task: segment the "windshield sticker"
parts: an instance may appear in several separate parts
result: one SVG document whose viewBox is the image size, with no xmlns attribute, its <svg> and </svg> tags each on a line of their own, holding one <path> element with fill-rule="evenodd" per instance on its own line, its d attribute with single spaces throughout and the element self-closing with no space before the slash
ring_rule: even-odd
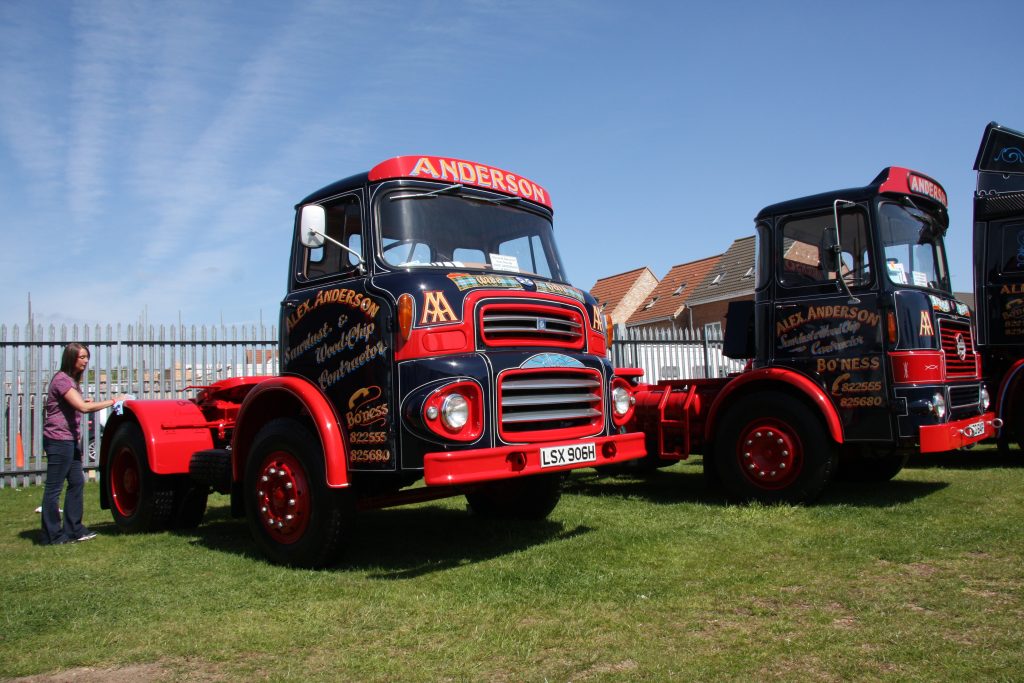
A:
<svg viewBox="0 0 1024 683">
<path fill-rule="evenodd" d="M 893 260 L 889 260 L 887 263 L 887 267 L 890 279 L 894 282 L 901 284 L 907 284 L 907 279 L 903 264 Z"/>
<path fill-rule="evenodd" d="M 522 363 L 519 367 L 523 369 L 534 368 L 577 367 L 585 367 L 583 363 L 579 360 L 563 354 L 549 353 L 544 353 L 532 356 Z"/>
<path fill-rule="evenodd" d="M 926 287 L 928 286 L 928 281 L 927 276 L 924 272 L 916 271 L 912 272 L 913 279 L 913 283 L 915 286 Z"/>
<path fill-rule="evenodd" d="M 520 273 L 520 269 L 517 258 L 515 256 L 491 253 L 489 256 L 491 265 L 495 270 L 499 270 Z"/>
</svg>

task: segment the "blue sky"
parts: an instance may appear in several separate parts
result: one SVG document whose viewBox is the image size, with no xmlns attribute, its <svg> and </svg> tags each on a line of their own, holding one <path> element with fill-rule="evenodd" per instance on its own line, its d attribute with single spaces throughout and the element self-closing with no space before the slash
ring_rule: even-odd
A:
<svg viewBox="0 0 1024 683">
<path fill-rule="evenodd" d="M 970 229 L 974 155 L 987 121 L 1024 129 L 1020 41 L 1024 4 L 1017 2 L 634 2 L 489 0 L 422 2 L 80 2 L 4 0 L 0 3 L 0 252 L 1 324 L 25 324 L 29 293 L 37 323 L 174 322 L 191 324 L 275 321 L 284 287 L 294 203 L 315 189 L 397 154 L 435 154 L 475 160 L 523 174 L 550 190 L 562 258 L 575 285 L 589 289 L 598 278 L 646 265 L 660 278 L 674 265 L 722 252 L 737 238 L 752 234 L 752 218 L 762 206 L 789 198 L 868 183 L 885 165 L 906 165 L 936 178 L 949 193 L 952 223 L 948 238 L 955 289 L 971 289 Z"/>
</svg>

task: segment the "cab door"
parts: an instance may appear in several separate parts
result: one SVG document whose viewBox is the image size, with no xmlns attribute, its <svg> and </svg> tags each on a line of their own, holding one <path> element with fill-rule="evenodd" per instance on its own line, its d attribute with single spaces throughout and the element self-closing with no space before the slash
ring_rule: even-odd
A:
<svg viewBox="0 0 1024 683">
<path fill-rule="evenodd" d="M 812 378 L 833 403 L 843 423 L 844 439 L 849 442 L 892 439 L 893 432 L 886 375 L 881 303 L 870 235 L 868 213 L 862 206 L 851 205 L 840 212 L 839 242 L 841 249 L 838 273 L 829 248 L 836 243 L 835 218 L 832 208 L 780 217 L 776 222 L 774 300 L 770 338 L 773 365 L 790 368 Z"/>
</svg>

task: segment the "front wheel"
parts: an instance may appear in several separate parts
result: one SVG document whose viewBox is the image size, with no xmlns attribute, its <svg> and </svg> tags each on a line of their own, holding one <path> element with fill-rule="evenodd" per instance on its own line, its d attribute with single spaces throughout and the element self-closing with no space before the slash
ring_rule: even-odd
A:
<svg viewBox="0 0 1024 683">
<path fill-rule="evenodd" d="M 808 503 L 817 498 L 831 479 L 837 463 L 836 448 L 819 417 L 807 405 L 788 395 L 772 392 L 762 392 L 741 398 L 724 416 L 717 429 L 714 452 L 714 464 L 724 487 L 731 497 L 744 501 Z"/>
<path fill-rule="evenodd" d="M 331 489 L 327 486 L 323 450 L 319 441 L 297 420 L 280 417 L 264 426 L 255 437 L 246 465 L 245 488 L 246 512 L 251 533 L 262 551 L 275 563 L 308 568 L 324 567 L 335 563 L 343 550 L 343 541 L 350 526 L 354 508 L 348 491 Z"/>
<path fill-rule="evenodd" d="M 542 474 L 488 483 L 474 491 L 465 495 L 471 512 L 483 517 L 534 520 L 545 519 L 554 509 L 560 500 L 563 474 Z"/>
<path fill-rule="evenodd" d="M 144 436 L 140 428 L 136 423 L 123 423 L 113 436 L 104 476 L 104 483 L 114 521 L 122 532 L 133 533 L 157 531 L 165 529 L 171 524 L 175 509 L 175 477 L 154 474 L 149 466 Z"/>
</svg>

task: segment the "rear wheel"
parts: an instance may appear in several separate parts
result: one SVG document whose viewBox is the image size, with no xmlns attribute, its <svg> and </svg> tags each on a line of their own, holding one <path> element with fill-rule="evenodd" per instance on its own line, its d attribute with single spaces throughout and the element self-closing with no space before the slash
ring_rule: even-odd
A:
<svg viewBox="0 0 1024 683">
<path fill-rule="evenodd" d="M 183 476 L 174 492 L 174 504 L 173 526 L 177 529 L 193 529 L 199 526 L 205 514 L 207 507 L 209 490 L 206 486 L 194 482 Z"/>
<path fill-rule="evenodd" d="M 273 562 L 301 567 L 316 568 L 332 565 L 340 557 L 346 533 L 351 523 L 354 509 L 348 490 L 333 490 L 327 486 L 323 450 L 319 440 L 295 419 L 281 418 L 268 423 L 256 436 L 246 465 L 245 488 L 246 511 L 250 530 L 257 544 Z"/>
<path fill-rule="evenodd" d="M 560 500 L 563 474 L 544 474 L 488 483 L 466 495 L 469 508 L 476 514 L 484 517 L 534 520 L 545 519 L 554 509 Z"/>
<path fill-rule="evenodd" d="M 817 498 L 831 479 L 837 463 L 836 448 L 820 419 L 809 407 L 789 395 L 772 392 L 760 392 L 740 399 L 724 416 L 717 429 L 714 452 L 714 463 L 725 491 L 733 498 L 745 501 L 808 503 Z"/>
<path fill-rule="evenodd" d="M 113 519 L 121 531 L 131 533 L 157 531 L 168 528 L 174 513 L 175 477 L 154 474 L 149 467 L 144 437 L 139 426 L 134 423 L 125 423 L 119 427 L 112 439 L 104 480 Z"/>
</svg>

